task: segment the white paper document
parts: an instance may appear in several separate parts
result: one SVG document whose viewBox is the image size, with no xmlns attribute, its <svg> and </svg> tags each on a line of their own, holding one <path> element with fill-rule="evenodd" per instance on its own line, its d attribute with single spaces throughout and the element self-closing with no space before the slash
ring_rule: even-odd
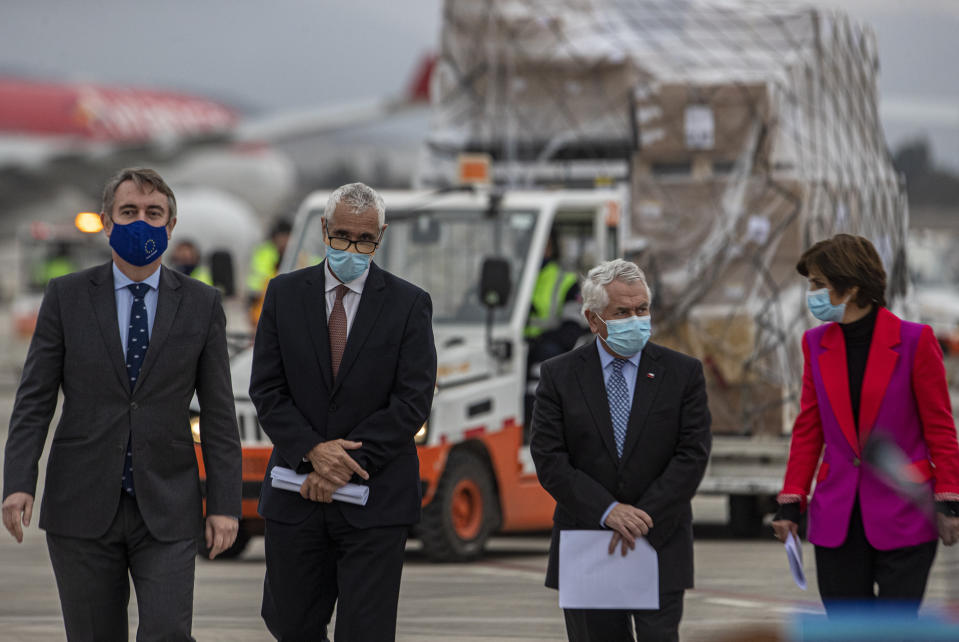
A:
<svg viewBox="0 0 959 642">
<path fill-rule="evenodd" d="M 642 610 L 659 608 L 658 556 L 656 552 L 644 538 L 636 539 L 636 548 L 623 557 L 620 544 L 611 556 L 608 549 L 613 532 L 609 530 L 562 530 L 560 541 L 559 578 L 559 604 L 560 608 Z"/>
<path fill-rule="evenodd" d="M 807 582 L 804 572 L 802 556 L 802 546 L 796 534 L 790 533 L 785 542 L 785 548 L 790 569 L 793 578 L 798 587 L 803 590 L 807 590 Z"/>
<path fill-rule="evenodd" d="M 271 472 L 271 482 L 273 487 L 284 490 L 298 492 L 308 474 L 298 474 L 294 470 L 276 465 Z M 365 506 L 369 496 L 369 487 L 364 485 L 348 483 L 333 492 L 333 500 Z"/>
</svg>

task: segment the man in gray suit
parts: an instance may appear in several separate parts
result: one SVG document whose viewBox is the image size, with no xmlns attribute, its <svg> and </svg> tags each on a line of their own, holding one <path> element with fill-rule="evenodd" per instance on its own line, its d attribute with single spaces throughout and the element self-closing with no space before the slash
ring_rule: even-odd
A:
<svg viewBox="0 0 959 642">
<path fill-rule="evenodd" d="M 197 538 L 203 530 L 201 493 L 188 409 L 195 391 L 201 407 L 202 451 L 207 477 L 207 514 L 204 537 L 212 559 L 235 541 L 241 506 L 241 457 L 225 338 L 225 319 L 218 290 L 161 266 L 160 260 L 176 221 L 175 195 L 155 171 L 128 168 L 115 175 L 105 186 L 101 217 L 114 257 L 109 263 L 52 280 L 46 290 L 16 396 L 5 453 L 2 517 L 5 526 L 19 543 L 31 519 L 40 456 L 61 389 L 64 403 L 51 447 L 39 526 L 46 530 L 48 548 L 59 592 L 67 636 L 70 640 L 127 640 L 128 572 L 134 581 L 139 611 L 138 640 L 191 640 L 192 605 Z"/>
</svg>

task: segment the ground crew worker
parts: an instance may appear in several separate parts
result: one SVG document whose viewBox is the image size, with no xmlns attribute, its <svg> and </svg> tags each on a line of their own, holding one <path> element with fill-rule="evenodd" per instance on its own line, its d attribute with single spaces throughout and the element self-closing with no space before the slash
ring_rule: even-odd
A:
<svg viewBox="0 0 959 642">
<path fill-rule="evenodd" d="M 559 242 L 554 229 L 547 241 L 542 264 L 534 289 L 529 316 L 524 334 L 528 344 L 528 356 L 527 389 L 524 401 L 524 440 L 528 441 L 534 395 L 539 382 L 539 367 L 542 362 L 571 350 L 588 331 L 581 312 L 580 290 L 577 274 L 564 270 L 560 263 Z"/>
<path fill-rule="evenodd" d="M 33 279 L 35 288 L 42 290 L 51 279 L 66 275 L 76 271 L 76 266 L 70 257 L 70 252 L 67 244 L 61 242 L 56 245 L 54 250 L 37 268 L 34 272 Z"/>
<path fill-rule="evenodd" d="M 542 265 L 534 288 L 527 325 L 523 334 L 529 340 L 537 339 L 546 331 L 555 329 L 561 325 L 564 304 L 578 299 L 579 289 L 575 273 L 566 271 L 560 266 L 559 259 L 558 242 L 555 233 L 551 233 L 545 249 Z"/>
<path fill-rule="evenodd" d="M 251 323 L 255 327 L 258 320 L 264 294 L 268 283 L 276 274 L 288 242 L 292 227 L 288 220 L 280 219 L 274 225 L 271 231 L 269 240 L 263 242 L 255 248 L 252 255 L 246 283 L 248 307 Z"/>
<path fill-rule="evenodd" d="M 177 243 L 173 250 L 171 258 L 171 264 L 173 268 L 179 272 L 198 280 L 207 285 L 213 285 L 213 281 L 211 273 L 205 266 L 201 264 L 201 254 L 196 244 L 189 240 L 182 240 Z"/>
</svg>

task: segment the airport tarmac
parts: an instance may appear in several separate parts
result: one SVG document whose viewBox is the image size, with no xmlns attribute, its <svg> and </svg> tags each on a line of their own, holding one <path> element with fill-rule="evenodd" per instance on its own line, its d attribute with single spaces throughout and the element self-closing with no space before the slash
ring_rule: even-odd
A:
<svg viewBox="0 0 959 642">
<path fill-rule="evenodd" d="M 408 642 L 505 640 L 522 641 L 566 639 L 556 593 L 543 587 L 548 541 L 546 535 L 496 537 L 486 558 L 470 564 L 435 565 L 425 560 L 414 541 L 409 546 L 400 596 L 397 639 Z M 811 545 L 805 544 L 805 569 L 812 586 L 803 593 L 789 579 L 783 548 L 775 540 L 728 540 L 721 525 L 697 520 L 696 589 L 687 593 L 680 638 L 685 641 L 743 640 L 749 631 L 778 631 L 799 613 L 821 613 L 815 584 Z M 198 561 L 195 599 L 194 634 L 198 641 L 248 642 L 271 640 L 259 616 L 264 563 L 262 539 L 255 539 L 239 561 Z M 5 534 L 0 540 L 0 568 L 4 568 L 0 597 L 0 640 L 45 642 L 64 639 L 55 586 L 42 534 L 34 526 L 29 529 L 24 543 L 19 546 Z M 959 576 L 959 549 L 940 548 L 927 595 L 926 609 L 942 608 L 950 595 L 956 598 L 958 586 L 949 586 L 948 575 Z M 697 508 L 715 521 L 723 511 L 717 500 L 697 501 Z M 136 626 L 135 598 L 131 600 L 131 640 Z"/>
<path fill-rule="evenodd" d="M 475 563 L 436 565 L 426 560 L 415 541 L 409 543 L 400 598 L 396 639 L 408 642 L 506 640 L 521 641 L 566 639 L 557 593 L 543 586 L 549 537 L 543 534 L 494 538 L 487 555 Z M 811 544 L 805 544 L 805 570 L 811 584 L 806 592 L 796 587 L 790 578 L 783 546 L 770 536 L 755 541 L 730 538 L 725 526 L 725 504 L 722 498 L 697 498 L 694 502 L 696 534 L 696 589 L 687 593 L 680 639 L 690 642 L 745 639 L 750 630 L 779 631 L 799 613 L 822 613 L 817 594 Z M 46 642 L 64 639 L 56 590 L 42 531 L 36 528 L 36 514 L 33 525 L 26 531 L 25 542 L 19 545 L 5 532 L 0 533 L 0 641 Z M 255 538 L 241 558 L 233 561 L 198 561 L 194 613 L 194 635 L 198 641 L 248 642 L 270 640 L 259 614 L 264 569 L 263 538 Z M 940 547 L 929 585 L 924 609 L 959 608 L 959 547 Z M 0 434 L 4 442 L 14 391 L 10 384 L 0 381 Z M 136 632 L 135 596 L 130 607 L 131 640 Z"/>
</svg>

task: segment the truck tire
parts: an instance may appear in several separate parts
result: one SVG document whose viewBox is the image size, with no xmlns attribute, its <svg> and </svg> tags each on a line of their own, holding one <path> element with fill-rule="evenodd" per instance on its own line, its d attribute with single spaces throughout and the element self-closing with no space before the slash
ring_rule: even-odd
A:
<svg viewBox="0 0 959 642">
<path fill-rule="evenodd" d="M 728 500 L 729 514 L 729 524 L 730 530 L 734 536 L 742 538 L 759 538 L 763 532 L 763 521 L 764 515 L 759 497 L 754 495 L 730 495 Z"/>
<path fill-rule="evenodd" d="M 235 559 L 239 557 L 246 548 L 252 537 L 251 533 L 244 527 L 244 523 L 241 519 L 239 526 L 236 539 L 233 545 L 219 554 L 213 561 Z M 201 535 L 197 541 L 197 555 L 208 560 L 210 550 L 206 545 L 205 540 L 205 536 Z"/>
<path fill-rule="evenodd" d="M 427 557 L 434 562 L 461 562 L 477 558 L 483 553 L 489 535 L 499 522 L 499 508 L 490 469 L 481 458 L 465 449 L 451 452 L 433 499 L 423 510 L 422 519 L 417 531 Z"/>
</svg>

